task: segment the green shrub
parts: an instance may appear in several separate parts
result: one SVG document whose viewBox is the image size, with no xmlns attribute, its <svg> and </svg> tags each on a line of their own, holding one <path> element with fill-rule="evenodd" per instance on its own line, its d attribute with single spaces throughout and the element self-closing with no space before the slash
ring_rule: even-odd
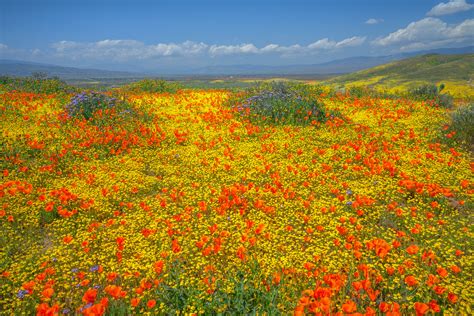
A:
<svg viewBox="0 0 474 316">
<path fill-rule="evenodd" d="M 356 86 L 353 86 L 348 89 L 348 92 L 351 97 L 361 98 L 365 96 L 370 96 L 369 89 L 365 87 Z"/>
<path fill-rule="evenodd" d="M 474 103 L 464 106 L 460 107 L 456 110 L 452 112 L 451 117 L 451 128 L 455 133 L 451 137 L 465 145 L 470 149 L 474 151 Z"/>
<path fill-rule="evenodd" d="M 311 86 L 299 83 L 274 82 L 268 83 L 261 83 L 249 89 L 240 97 L 235 100 L 231 100 L 231 106 L 237 110 L 240 115 L 246 117 L 254 123 L 268 123 L 278 125 L 286 124 L 293 125 L 307 125 L 314 124 L 318 122 L 324 122 L 328 116 L 334 115 L 334 113 L 329 113 L 321 102 L 317 98 L 322 92 L 321 88 L 317 86 Z"/>
<path fill-rule="evenodd" d="M 438 87 L 435 85 L 425 85 L 414 88 L 408 91 L 409 96 L 415 100 L 420 101 L 425 101 L 433 103 L 433 105 L 438 105 L 445 108 L 451 108 L 453 105 L 453 98 L 448 94 L 441 94 L 441 92 L 444 88 L 444 84 L 442 84 Z"/>
<path fill-rule="evenodd" d="M 255 95 L 269 91 L 279 94 L 289 94 L 308 97 L 318 96 L 325 92 L 324 91 L 323 87 L 319 85 L 311 85 L 296 81 L 266 81 L 262 82 L 258 82 L 244 91 L 248 95 Z"/>
<path fill-rule="evenodd" d="M 178 83 L 166 81 L 161 79 L 144 79 L 139 81 L 138 81 L 123 87 L 124 90 L 126 90 L 137 93 L 141 92 L 156 93 L 176 93 L 182 87 Z"/>
<path fill-rule="evenodd" d="M 66 93 L 70 93 L 78 91 L 76 88 L 69 85 L 65 82 L 56 77 L 49 78 L 42 74 L 34 74 L 30 77 L 20 77 L 16 78 L 7 76 L 0 76 L 0 84 L 4 90 L 9 91 L 17 91 L 33 93 L 53 94 Z"/>
<path fill-rule="evenodd" d="M 352 86 L 347 89 L 344 89 L 343 92 L 347 95 L 352 98 L 356 98 L 360 99 L 365 97 L 372 98 L 393 99 L 397 99 L 401 98 L 401 96 L 396 94 L 391 93 L 381 89 L 375 89 L 374 87 L 368 86 Z"/>
<path fill-rule="evenodd" d="M 411 89 L 410 92 L 413 97 L 416 97 L 428 99 L 433 99 L 439 94 L 439 90 L 437 86 L 435 85 L 424 85 Z"/>
<path fill-rule="evenodd" d="M 71 102 L 66 105 L 66 111 L 69 117 L 78 118 L 83 118 L 87 120 L 91 119 L 93 117 L 94 113 L 100 110 L 106 110 L 114 108 L 119 103 L 117 99 L 101 93 L 93 92 L 82 92 L 72 97 Z"/>
</svg>

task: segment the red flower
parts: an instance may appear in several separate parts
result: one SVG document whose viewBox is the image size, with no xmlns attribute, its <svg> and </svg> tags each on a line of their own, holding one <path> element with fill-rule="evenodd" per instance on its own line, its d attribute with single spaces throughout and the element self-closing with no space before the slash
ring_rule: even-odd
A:
<svg viewBox="0 0 474 316">
<path fill-rule="evenodd" d="M 412 246 L 409 246 L 406 250 L 408 254 L 412 255 L 416 254 L 419 250 L 419 247 L 415 245 L 410 245 Z"/>
<path fill-rule="evenodd" d="M 63 242 L 67 244 L 71 243 L 73 239 L 73 237 L 69 235 L 68 235 L 63 238 Z"/>
<path fill-rule="evenodd" d="M 405 283 L 409 286 L 413 286 L 417 285 L 418 282 L 414 276 L 410 275 L 405 278 Z"/>
<path fill-rule="evenodd" d="M 132 298 L 131 301 L 131 306 L 134 307 L 138 306 L 139 302 L 140 302 L 140 298 Z"/>
<path fill-rule="evenodd" d="M 88 289 L 85 293 L 82 299 L 83 302 L 86 303 L 93 303 L 95 301 L 97 294 L 97 290 L 95 289 Z"/>
<path fill-rule="evenodd" d="M 416 311 L 416 315 L 418 316 L 426 314 L 429 310 L 429 306 L 426 304 L 418 302 L 417 301 L 414 305 L 415 311 Z"/>
<path fill-rule="evenodd" d="M 458 301 L 458 296 L 451 292 L 450 292 L 447 297 L 450 302 L 454 304 Z"/>
<path fill-rule="evenodd" d="M 150 309 L 153 308 L 156 304 L 156 300 L 152 299 L 153 300 L 149 300 L 147 303 L 147 307 Z"/>
<path fill-rule="evenodd" d="M 348 300 L 347 302 L 342 305 L 342 309 L 344 312 L 345 313 L 353 313 L 357 310 L 357 306 L 356 305 L 352 300 Z"/>
</svg>

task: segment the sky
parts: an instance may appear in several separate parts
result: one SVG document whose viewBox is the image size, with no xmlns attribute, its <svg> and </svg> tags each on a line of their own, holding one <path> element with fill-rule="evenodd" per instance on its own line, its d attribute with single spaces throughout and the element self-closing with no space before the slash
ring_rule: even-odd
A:
<svg viewBox="0 0 474 316">
<path fill-rule="evenodd" d="M 278 65 L 311 64 L 355 56 L 378 56 L 445 47 L 461 47 L 474 45 L 474 4 L 463 0 L 236 0 L 0 0 L 0 59 L 14 59 L 68 66 L 135 71 L 158 71 L 171 72 L 217 65 Z"/>
</svg>

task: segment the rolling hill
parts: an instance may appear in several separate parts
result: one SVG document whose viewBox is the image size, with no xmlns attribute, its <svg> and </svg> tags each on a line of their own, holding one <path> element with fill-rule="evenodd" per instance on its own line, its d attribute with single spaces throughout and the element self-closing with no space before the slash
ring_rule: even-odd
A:
<svg viewBox="0 0 474 316">
<path fill-rule="evenodd" d="M 414 86 L 431 83 L 434 84 L 444 83 L 447 91 L 454 95 L 474 96 L 474 54 L 447 55 L 435 54 L 426 54 L 389 63 L 349 74 L 338 76 L 325 82 L 337 86 L 366 86 L 388 90 L 404 90 Z"/>
<path fill-rule="evenodd" d="M 20 77 L 29 76 L 33 73 L 37 72 L 44 73 L 51 77 L 56 76 L 64 80 L 76 79 L 111 78 L 129 78 L 144 77 L 144 75 L 135 73 L 119 71 L 114 71 L 95 69 L 88 69 L 45 64 L 24 61 L 8 60 L 2 59 L 4 60 L 0 60 L 0 75 L 6 75 Z"/>
</svg>

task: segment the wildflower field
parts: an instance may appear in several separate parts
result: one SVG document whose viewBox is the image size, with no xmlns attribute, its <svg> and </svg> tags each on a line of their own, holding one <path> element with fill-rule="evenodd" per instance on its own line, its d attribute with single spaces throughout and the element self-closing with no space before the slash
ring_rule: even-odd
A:
<svg viewBox="0 0 474 316">
<path fill-rule="evenodd" d="M 224 90 L 179 90 L 161 93 L 122 89 L 103 95 L 6 91 L 0 94 L 0 224 L 0 315 L 70 315 L 245 314 L 388 315 L 471 315 L 473 299 L 472 215 L 474 186 L 472 154 L 457 138 L 446 109 L 433 102 L 340 94 L 322 89 L 306 89 L 303 96 L 287 91 L 255 92 L 252 96 Z M 99 104 L 113 100 L 108 106 L 89 107 L 89 113 L 75 111 L 85 98 Z"/>
</svg>

